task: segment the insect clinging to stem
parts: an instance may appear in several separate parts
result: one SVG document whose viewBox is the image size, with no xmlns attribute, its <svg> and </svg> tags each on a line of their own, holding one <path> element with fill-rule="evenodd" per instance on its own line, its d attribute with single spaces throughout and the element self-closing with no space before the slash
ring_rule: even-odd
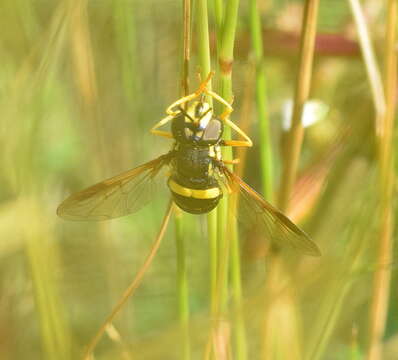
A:
<svg viewBox="0 0 398 360">
<path fill-rule="evenodd" d="M 251 139 L 235 124 L 228 118 L 234 108 L 227 101 L 206 87 L 213 74 L 212 71 L 193 93 L 177 100 L 166 109 L 166 116 L 151 128 L 151 133 L 174 140 L 171 150 L 155 159 L 133 169 L 101 182 L 69 196 L 57 209 L 57 214 L 64 219 L 73 220 L 106 220 L 134 213 L 144 206 L 149 200 L 161 169 L 168 166 L 170 170 L 167 184 L 176 205 L 184 211 L 194 214 L 204 214 L 215 208 L 223 196 L 230 195 L 238 196 L 238 208 L 235 213 L 241 224 L 260 229 L 264 237 L 280 246 L 288 245 L 308 255 L 319 256 L 320 252 L 316 244 L 311 241 L 307 234 L 300 229 L 290 220 L 229 169 L 226 164 L 235 164 L 237 160 L 227 161 L 222 158 L 221 147 L 227 146 L 236 147 L 242 146 L 249 147 L 253 145 Z M 241 136 L 243 140 L 223 140 L 224 126 L 228 126 Z M 206 97 L 210 97 L 222 104 L 226 108 L 220 115 L 216 115 Z M 171 132 L 158 129 L 171 122 Z"/>
</svg>

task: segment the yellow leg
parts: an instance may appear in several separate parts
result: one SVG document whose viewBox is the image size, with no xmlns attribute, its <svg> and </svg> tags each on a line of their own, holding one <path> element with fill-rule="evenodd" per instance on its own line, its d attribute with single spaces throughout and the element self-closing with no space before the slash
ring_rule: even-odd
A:
<svg viewBox="0 0 398 360">
<path fill-rule="evenodd" d="M 169 139 L 173 139 L 174 138 L 171 132 L 156 130 L 151 131 L 152 134 L 158 136 L 164 137 Z"/>
<path fill-rule="evenodd" d="M 173 138 L 173 136 L 171 132 L 156 130 L 160 127 L 163 126 L 169 122 L 174 119 L 175 116 L 169 115 L 168 115 L 157 123 L 151 128 L 150 132 L 155 135 L 164 137 L 169 138 Z M 180 113 L 176 113 L 177 116 Z"/>
<path fill-rule="evenodd" d="M 204 92 L 208 95 L 212 97 L 221 103 L 226 107 L 226 109 L 220 116 L 221 119 L 224 120 L 224 118 L 228 117 L 233 111 L 233 108 L 230 103 L 229 103 L 219 95 L 216 93 L 210 90 L 205 90 Z"/>
<path fill-rule="evenodd" d="M 206 93 L 208 92 L 206 88 L 208 83 L 213 75 L 214 75 L 214 72 L 210 72 L 207 77 L 199 86 L 197 90 L 193 93 L 189 95 L 183 97 L 179 99 L 172 104 L 166 109 L 166 113 L 169 115 L 175 116 L 181 112 L 178 109 L 177 111 L 173 110 L 175 108 L 200 96 L 201 96 L 202 93 Z"/>
<path fill-rule="evenodd" d="M 238 158 L 231 160 L 223 160 L 224 163 L 227 164 L 235 165 L 240 163 L 240 159 Z"/>
<path fill-rule="evenodd" d="M 253 144 L 251 139 L 235 124 L 232 121 L 227 118 L 226 118 L 223 120 L 225 124 L 229 126 L 245 139 L 244 141 L 232 140 L 228 140 L 223 143 L 225 143 L 229 142 L 231 144 L 228 146 L 240 146 L 251 147 Z"/>
<path fill-rule="evenodd" d="M 237 140 L 223 140 L 221 144 L 219 145 L 223 146 L 240 147 L 250 147 L 252 146 L 252 142 Z"/>
<path fill-rule="evenodd" d="M 172 110 L 179 106 L 196 98 L 200 96 L 202 94 L 197 94 L 196 92 L 186 96 L 179 99 L 173 103 L 166 109 L 166 113 L 171 116 L 174 117 L 180 113 L 180 110 Z"/>
</svg>

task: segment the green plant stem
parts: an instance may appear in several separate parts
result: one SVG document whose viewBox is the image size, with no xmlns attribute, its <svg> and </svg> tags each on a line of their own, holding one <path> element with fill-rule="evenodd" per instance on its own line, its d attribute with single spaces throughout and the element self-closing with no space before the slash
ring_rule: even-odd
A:
<svg viewBox="0 0 398 360">
<path fill-rule="evenodd" d="M 130 107 L 139 102 L 136 96 L 141 93 L 135 89 L 137 89 L 137 77 L 135 74 L 138 68 L 136 60 L 137 58 L 137 42 L 136 19 L 136 14 L 133 3 L 128 2 L 116 2 L 114 8 L 114 16 L 117 21 L 114 21 L 116 34 L 115 39 L 117 43 L 117 50 L 120 61 L 121 62 L 120 67 L 123 91 L 126 98 L 126 104 Z"/>
<path fill-rule="evenodd" d="M 176 209 L 175 214 L 175 235 L 177 262 L 177 282 L 178 304 L 178 308 L 182 337 L 181 342 L 182 344 L 181 359 L 186 360 L 190 360 L 190 352 L 189 319 L 189 302 L 188 277 L 186 263 L 186 255 L 184 231 L 184 220 L 183 213 L 180 209 Z M 182 4 L 183 12 L 183 47 L 182 76 L 181 83 L 182 95 L 185 96 L 189 94 L 189 70 L 190 58 L 191 36 L 191 0 L 183 0 Z"/>
<path fill-rule="evenodd" d="M 301 119 L 305 103 L 308 99 L 312 75 L 312 70 L 318 10 L 319 6 L 319 0 L 307 0 L 305 6 L 302 27 L 298 72 L 294 100 L 293 112 L 290 133 L 289 131 L 288 142 L 284 152 L 285 157 L 283 165 L 280 190 L 279 195 L 279 208 L 284 212 L 287 208 L 292 189 L 296 176 L 301 148 L 304 132 Z"/>
<path fill-rule="evenodd" d="M 235 219 L 229 215 L 228 221 L 229 223 L 231 247 L 231 281 L 233 292 L 234 307 L 235 327 L 234 331 L 235 339 L 235 358 L 239 360 L 247 360 L 247 355 L 246 331 L 242 307 L 242 293 L 241 274 L 240 251 L 239 241 L 237 233 L 237 225 Z M 233 201 L 231 201 L 231 207 L 234 207 Z"/>
<path fill-rule="evenodd" d="M 189 70 L 190 58 L 191 36 L 191 0 L 183 0 L 183 54 L 182 77 L 182 92 L 183 96 L 189 95 Z"/>
<path fill-rule="evenodd" d="M 208 4 L 207 0 L 198 0 L 196 3 L 196 25 L 198 41 L 198 50 L 199 64 L 201 72 L 201 78 L 205 79 L 208 74 L 211 70 L 211 61 L 208 24 Z M 218 213 L 216 208 L 207 215 L 208 241 L 209 245 L 210 297 L 211 318 L 214 318 L 217 310 L 217 294 L 218 264 L 218 242 L 217 235 Z M 210 358 L 211 354 L 212 334 L 212 330 L 209 337 L 208 346 L 206 352 L 206 357 Z M 212 98 L 208 96 L 207 100 L 212 105 Z M 208 89 L 212 89 L 211 80 L 208 85 Z"/>
<path fill-rule="evenodd" d="M 181 359 L 188 360 L 190 359 L 190 348 L 189 325 L 189 300 L 188 281 L 186 261 L 186 254 L 184 233 L 183 226 L 183 214 L 181 210 L 176 208 L 175 215 L 175 238 L 176 246 L 177 268 L 177 282 L 178 304 L 178 309 L 182 335 L 181 343 L 182 343 Z"/>
<path fill-rule="evenodd" d="M 261 22 L 260 15 L 258 11 L 257 0 L 250 0 L 250 24 L 252 43 L 256 67 L 256 94 L 257 114 L 260 127 L 260 147 L 262 178 L 262 186 L 263 194 L 266 199 L 271 199 L 273 192 L 273 163 L 272 148 L 270 136 L 270 127 L 267 109 L 267 100 L 266 96 L 267 92 L 263 53 L 263 44 Z"/>
<path fill-rule="evenodd" d="M 214 13 L 216 28 L 216 33 L 217 41 L 216 45 L 217 51 L 218 53 L 218 49 L 220 42 L 221 44 L 221 31 L 223 23 L 223 15 L 224 7 L 223 0 L 215 0 L 213 1 L 214 7 Z"/>
<path fill-rule="evenodd" d="M 201 76 L 203 80 L 211 70 L 210 44 L 209 43 L 208 16 L 207 0 L 198 0 L 197 3 L 196 26 L 198 37 L 198 47 L 199 63 L 201 71 Z M 212 312 L 215 310 L 217 282 L 217 271 L 218 263 L 217 258 L 218 254 L 217 233 L 217 211 L 215 210 L 207 215 L 208 240 L 209 244 L 210 274 L 210 300 Z M 211 89 L 211 83 L 210 81 L 207 88 Z M 208 102 L 212 103 L 212 99 L 208 98 Z"/>
<path fill-rule="evenodd" d="M 218 207 L 218 238 L 220 251 L 219 256 L 220 261 L 219 288 L 220 293 L 219 302 L 219 310 L 222 312 L 226 303 L 226 299 L 228 292 L 228 266 L 230 261 L 231 269 L 231 283 L 235 308 L 236 319 L 234 331 L 236 341 L 235 344 L 235 359 L 242 360 L 246 359 L 247 351 L 244 322 L 240 312 L 241 304 L 241 287 L 240 254 L 236 224 L 233 214 L 236 210 L 236 203 L 223 197 Z M 229 102 L 233 101 L 232 84 L 232 71 L 234 46 L 239 4 L 239 0 L 231 0 L 226 3 L 224 11 L 225 16 L 222 20 L 222 30 L 220 38 L 221 40 L 217 47 L 219 51 L 219 61 L 221 81 L 221 88 L 220 95 Z M 232 148 L 228 147 L 223 147 L 223 159 L 232 159 Z M 224 133 L 224 139 L 231 139 L 231 130 L 226 126 Z"/>
<path fill-rule="evenodd" d="M 223 26 L 221 30 L 221 42 L 218 47 L 219 49 L 219 59 L 221 83 L 220 95 L 227 101 L 232 102 L 233 98 L 232 87 L 232 75 L 233 53 L 239 3 L 239 0 L 230 0 L 226 5 L 224 13 Z M 229 244 L 226 235 L 227 231 L 226 227 L 227 225 L 228 213 L 232 216 L 231 212 L 228 212 L 228 198 L 222 198 L 218 206 L 218 241 L 220 250 L 219 255 L 220 262 L 225 261 L 226 265 L 219 268 L 225 268 L 225 274 L 228 274 L 228 265 L 229 261 L 226 255 L 229 254 L 228 248 Z M 228 277 L 223 274 L 219 274 L 218 278 L 223 279 L 223 283 L 219 283 L 219 291 L 222 293 L 219 299 L 220 303 L 220 310 L 222 310 L 226 301 Z M 223 147 L 222 151 L 223 159 L 232 160 L 232 147 Z M 224 132 L 224 139 L 231 139 L 231 131 L 229 127 L 225 127 Z"/>
<path fill-rule="evenodd" d="M 214 0 L 214 8 L 215 18 L 217 29 L 217 33 L 222 33 L 219 31 L 222 27 L 223 15 L 223 9 L 224 7 L 223 0 Z"/>
<path fill-rule="evenodd" d="M 381 218 L 379 239 L 378 258 L 377 260 L 380 265 L 380 269 L 376 271 L 374 278 L 373 289 L 373 295 L 370 312 L 370 326 L 369 335 L 370 341 L 367 356 L 367 360 L 377 360 L 382 358 L 382 342 L 385 329 L 388 308 L 391 274 L 391 268 L 381 266 L 390 263 L 392 258 L 394 217 L 393 202 L 393 198 L 394 190 L 393 186 L 395 177 L 394 168 L 393 136 L 394 122 L 396 114 L 397 76 L 397 54 L 395 49 L 397 36 L 396 34 L 398 21 L 397 17 L 398 9 L 398 5 L 397 0 L 387 0 L 387 20 L 386 29 L 384 75 L 384 88 L 386 99 L 386 110 L 385 115 L 382 120 L 379 138 L 379 181 L 380 213 L 379 220 Z"/>
<path fill-rule="evenodd" d="M 207 0 L 198 0 L 196 6 L 197 6 L 196 23 L 197 32 L 198 40 L 198 47 L 199 63 L 201 74 L 202 79 L 205 79 L 208 74 L 211 70 L 210 45 L 209 41 L 208 18 L 208 11 Z M 208 85 L 208 88 L 211 89 L 211 80 Z M 207 100 L 211 102 L 211 98 Z"/>
</svg>

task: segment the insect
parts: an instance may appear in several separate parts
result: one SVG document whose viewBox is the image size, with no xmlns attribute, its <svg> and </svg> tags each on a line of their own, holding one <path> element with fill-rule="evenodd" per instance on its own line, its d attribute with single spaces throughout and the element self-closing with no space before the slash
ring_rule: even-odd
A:
<svg viewBox="0 0 398 360">
<path fill-rule="evenodd" d="M 58 216 L 70 220 L 105 220 L 130 214 L 137 211 L 149 202 L 154 191 L 159 174 L 164 167 L 169 167 L 170 173 L 167 180 L 167 184 L 176 205 L 187 213 L 204 214 L 215 208 L 222 197 L 230 194 L 238 195 L 239 208 L 236 212 L 236 216 L 241 223 L 252 229 L 259 229 L 264 236 L 279 246 L 288 245 L 308 255 L 319 256 L 320 252 L 316 244 L 312 242 L 306 234 L 284 215 L 264 199 L 238 176 L 228 169 L 227 164 L 236 163 L 236 160 L 228 161 L 222 159 L 221 147 L 252 146 L 252 141 L 241 129 L 230 120 L 229 116 L 233 110 L 232 106 L 219 95 L 208 89 L 207 85 L 213 73 L 210 73 L 194 93 L 180 98 L 166 109 L 167 116 L 161 120 L 151 129 L 151 133 L 174 140 L 174 144 L 169 152 L 140 166 L 73 194 L 61 203 L 57 210 Z M 222 140 L 224 126 L 228 126 L 241 136 L 244 140 Z M 217 116 L 205 96 L 213 98 L 225 107 L 224 112 Z M 158 130 L 171 121 L 171 131 Z"/>
</svg>

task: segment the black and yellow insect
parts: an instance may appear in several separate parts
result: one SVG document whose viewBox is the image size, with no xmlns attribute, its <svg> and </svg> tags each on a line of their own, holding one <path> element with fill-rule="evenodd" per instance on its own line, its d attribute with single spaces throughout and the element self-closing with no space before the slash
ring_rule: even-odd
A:
<svg viewBox="0 0 398 360">
<path fill-rule="evenodd" d="M 236 210 L 236 216 L 241 223 L 252 229 L 256 228 L 269 240 L 276 242 L 279 246 L 288 245 L 310 255 L 320 255 L 319 249 L 302 230 L 265 200 L 239 177 L 227 168 L 224 164 L 236 162 L 222 160 L 221 146 L 252 146 L 252 141 L 239 127 L 229 120 L 229 116 L 233 109 L 229 103 L 217 94 L 206 87 L 213 73 L 210 73 L 206 80 L 201 83 L 197 91 L 176 101 L 166 109 L 167 116 L 157 123 L 150 131 L 154 134 L 175 140 L 171 151 L 145 164 L 92 186 L 68 197 L 57 209 L 57 215 L 69 220 L 105 220 L 130 214 L 142 208 L 150 199 L 160 170 L 167 165 L 171 170 L 167 182 L 168 187 L 177 206 L 188 213 L 199 214 L 207 213 L 216 207 L 222 197 L 229 194 L 238 195 L 239 210 Z M 222 140 L 224 126 L 229 126 L 242 136 L 243 140 Z M 206 99 L 207 95 L 225 106 L 225 111 L 217 117 Z M 158 129 L 171 121 L 171 132 Z"/>
</svg>

